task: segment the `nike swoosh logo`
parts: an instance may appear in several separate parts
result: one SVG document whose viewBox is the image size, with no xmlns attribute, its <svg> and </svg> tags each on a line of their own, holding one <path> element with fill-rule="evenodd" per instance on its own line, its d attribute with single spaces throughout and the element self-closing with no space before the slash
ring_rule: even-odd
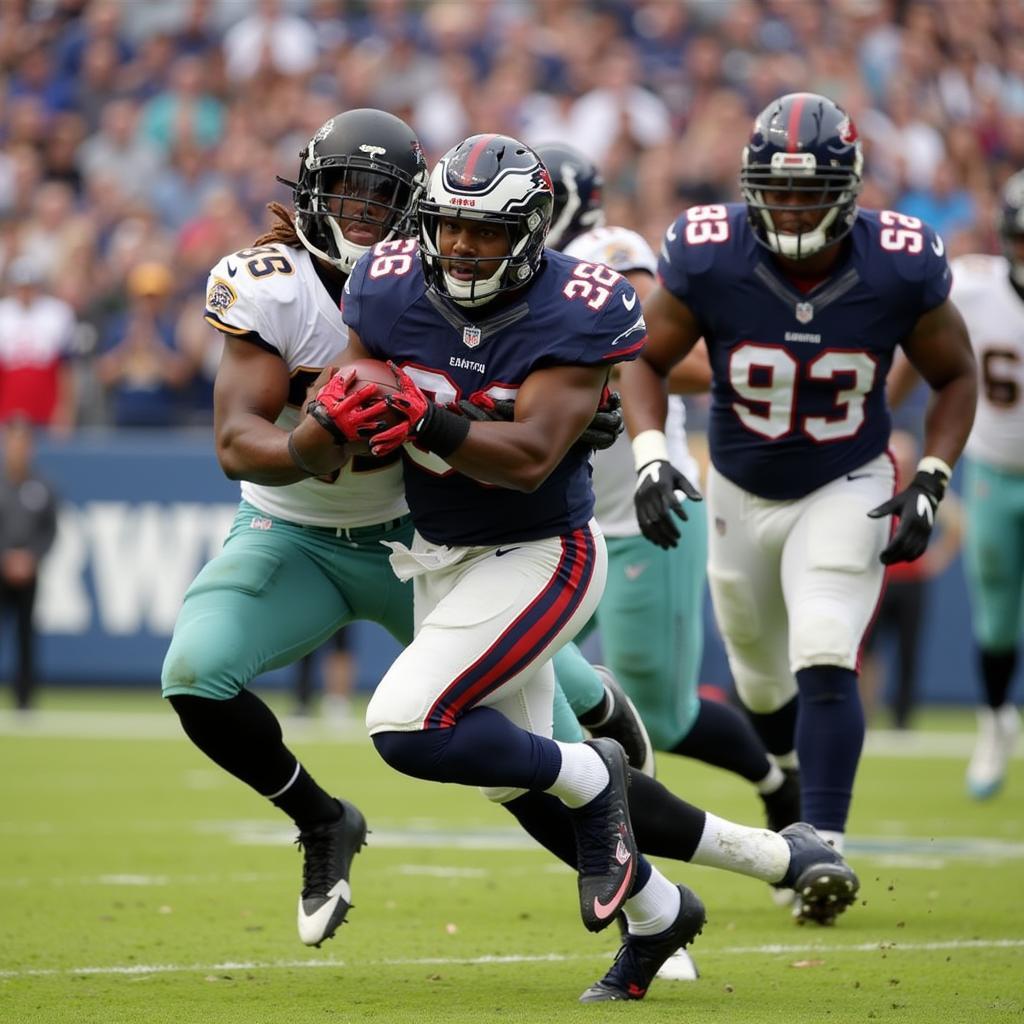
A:
<svg viewBox="0 0 1024 1024">
<path fill-rule="evenodd" d="M 496 549 L 495 554 L 496 557 L 500 557 L 507 554 L 520 549 L 518 545 L 515 547 L 506 548 L 502 549 L 500 548 Z"/>
<path fill-rule="evenodd" d="M 868 478 L 873 474 L 867 473 L 860 473 L 856 474 L 847 474 L 846 479 L 850 481 L 866 478 Z"/>
<path fill-rule="evenodd" d="M 933 526 L 934 518 L 934 512 L 931 504 L 928 498 L 923 494 L 919 494 L 917 501 L 917 514 L 921 517 L 927 520 L 929 527 Z"/>
<path fill-rule="evenodd" d="M 666 233 L 666 238 L 670 241 L 674 242 L 678 237 L 677 233 L 674 230 L 674 223 L 667 228 Z"/>
<path fill-rule="evenodd" d="M 941 257 L 945 250 L 944 243 L 940 235 L 936 235 L 935 240 L 931 243 L 931 247 L 936 256 Z"/>
<path fill-rule="evenodd" d="M 635 874 L 635 865 L 631 865 L 631 869 L 626 874 L 612 898 L 608 903 L 603 903 L 598 897 L 594 898 L 593 906 L 594 916 L 599 920 L 605 920 L 613 916 L 620 908 L 623 899 L 633 883 Z M 630 857 L 627 850 L 627 861 Z"/>
<path fill-rule="evenodd" d="M 633 581 L 637 579 L 648 567 L 650 563 L 638 563 L 636 564 L 628 564 L 624 566 L 624 574 L 628 580 Z"/>
<path fill-rule="evenodd" d="M 237 267 L 234 267 L 230 264 L 226 264 L 229 277 L 234 277 L 237 272 Z"/>
<path fill-rule="evenodd" d="M 632 311 L 637 301 L 637 294 L 634 292 L 628 302 L 625 296 L 622 296 L 622 303 L 627 311 Z"/>
</svg>

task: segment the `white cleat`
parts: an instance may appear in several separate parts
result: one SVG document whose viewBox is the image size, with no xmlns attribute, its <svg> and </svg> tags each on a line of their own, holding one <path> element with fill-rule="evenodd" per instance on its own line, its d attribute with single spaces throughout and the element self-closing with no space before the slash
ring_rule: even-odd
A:
<svg viewBox="0 0 1024 1024">
<path fill-rule="evenodd" d="M 692 957 L 684 948 L 680 948 L 673 952 L 659 969 L 656 976 L 657 978 L 670 981 L 696 981 L 699 977 L 699 971 Z"/>
<path fill-rule="evenodd" d="M 977 723 L 978 727 L 976 743 L 966 774 L 967 790 L 977 801 L 993 797 L 1002 787 L 1005 781 L 1009 761 L 1014 751 L 1020 732 L 1020 716 L 1014 704 L 1006 703 L 996 710 L 986 706 L 977 708 Z"/>
</svg>

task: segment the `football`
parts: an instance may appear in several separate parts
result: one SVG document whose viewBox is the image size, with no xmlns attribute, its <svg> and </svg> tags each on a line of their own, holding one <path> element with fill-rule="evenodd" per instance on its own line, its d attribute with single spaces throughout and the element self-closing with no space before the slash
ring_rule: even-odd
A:
<svg viewBox="0 0 1024 1024">
<path fill-rule="evenodd" d="M 367 358 L 362 358 L 339 366 L 340 371 L 355 369 L 356 377 L 348 393 L 355 391 L 368 384 L 376 384 L 378 397 L 382 399 L 388 394 L 398 392 L 399 388 L 395 374 L 385 361 Z M 389 408 L 382 413 L 381 418 L 389 427 L 399 424 L 404 419 L 400 414 Z M 365 442 L 351 442 L 346 446 L 352 454 L 369 455 L 369 445 Z"/>
</svg>

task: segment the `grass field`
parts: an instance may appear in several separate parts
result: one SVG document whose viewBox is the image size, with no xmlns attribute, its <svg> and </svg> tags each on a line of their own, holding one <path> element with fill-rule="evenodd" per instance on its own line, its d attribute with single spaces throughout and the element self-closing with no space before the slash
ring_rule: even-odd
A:
<svg viewBox="0 0 1024 1024">
<path fill-rule="evenodd" d="M 506 814 L 469 791 L 410 781 L 386 768 L 359 732 L 339 742 L 310 727 L 293 731 L 293 746 L 316 777 L 363 807 L 373 832 L 353 871 L 355 907 L 337 937 L 319 950 L 301 946 L 293 923 L 301 866 L 288 821 L 209 763 L 180 736 L 172 712 L 147 694 L 48 693 L 43 709 L 27 724 L 0 712 L 0 1022 L 188 1024 L 346 1022 L 600 1022 L 630 1018 L 653 1024 L 800 1022 L 1024 1022 L 1024 763 L 1018 761 L 1005 794 L 982 806 L 965 799 L 962 780 L 973 720 L 967 713 L 930 713 L 922 730 L 904 738 L 873 734 L 858 782 L 848 855 L 862 879 L 862 901 L 832 929 L 799 928 L 771 903 L 766 885 L 743 878 L 666 860 L 666 874 L 697 889 L 708 906 L 709 923 L 692 951 L 703 976 L 694 983 L 656 982 L 644 1003 L 581 1006 L 576 997 L 605 970 L 615 950 L 614 930 L 590 936 L 579 922 L 573 875 L 520 835 Z M 737 779 L 693 763 L 663 757 L 658 774 L 676 792 L 723 815 L 758 824 L 758 801 Z"/>
</svg>

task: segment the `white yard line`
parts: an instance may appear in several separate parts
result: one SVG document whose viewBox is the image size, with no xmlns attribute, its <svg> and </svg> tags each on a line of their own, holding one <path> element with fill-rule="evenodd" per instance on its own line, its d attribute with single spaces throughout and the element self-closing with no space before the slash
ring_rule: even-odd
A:
<svg viewBox="0 0 1024 1024">
<path fill-rule="evenodd" d="M 203 964 L 144 964 L 0 970 L 0 977 L 9 979 L 85 975 L 139 975 L 169 973 L 213 973 L 229 971 L 253 970 L 344 968 L 351 965 L 361 968 L 388 966 L 464 966 L 534 963 L 561 963 L 608 958 L 609 950 L 599 953 L 573 955 L 555 954 L 466 957 L 396 958 L 363 961 L 325 960 L 232 961 Z M 932 942 L 909 943 L 884 941 L 841 945 L 817 943 L 730 947 L 701 949 L 700 956 L 703 961 L 721 955 L 747 955 L 842 954 L 956 951 L 960 950 L 1015 949 L 1024 947 L 1024 939 L 967 939 Z"/>
</svg>

